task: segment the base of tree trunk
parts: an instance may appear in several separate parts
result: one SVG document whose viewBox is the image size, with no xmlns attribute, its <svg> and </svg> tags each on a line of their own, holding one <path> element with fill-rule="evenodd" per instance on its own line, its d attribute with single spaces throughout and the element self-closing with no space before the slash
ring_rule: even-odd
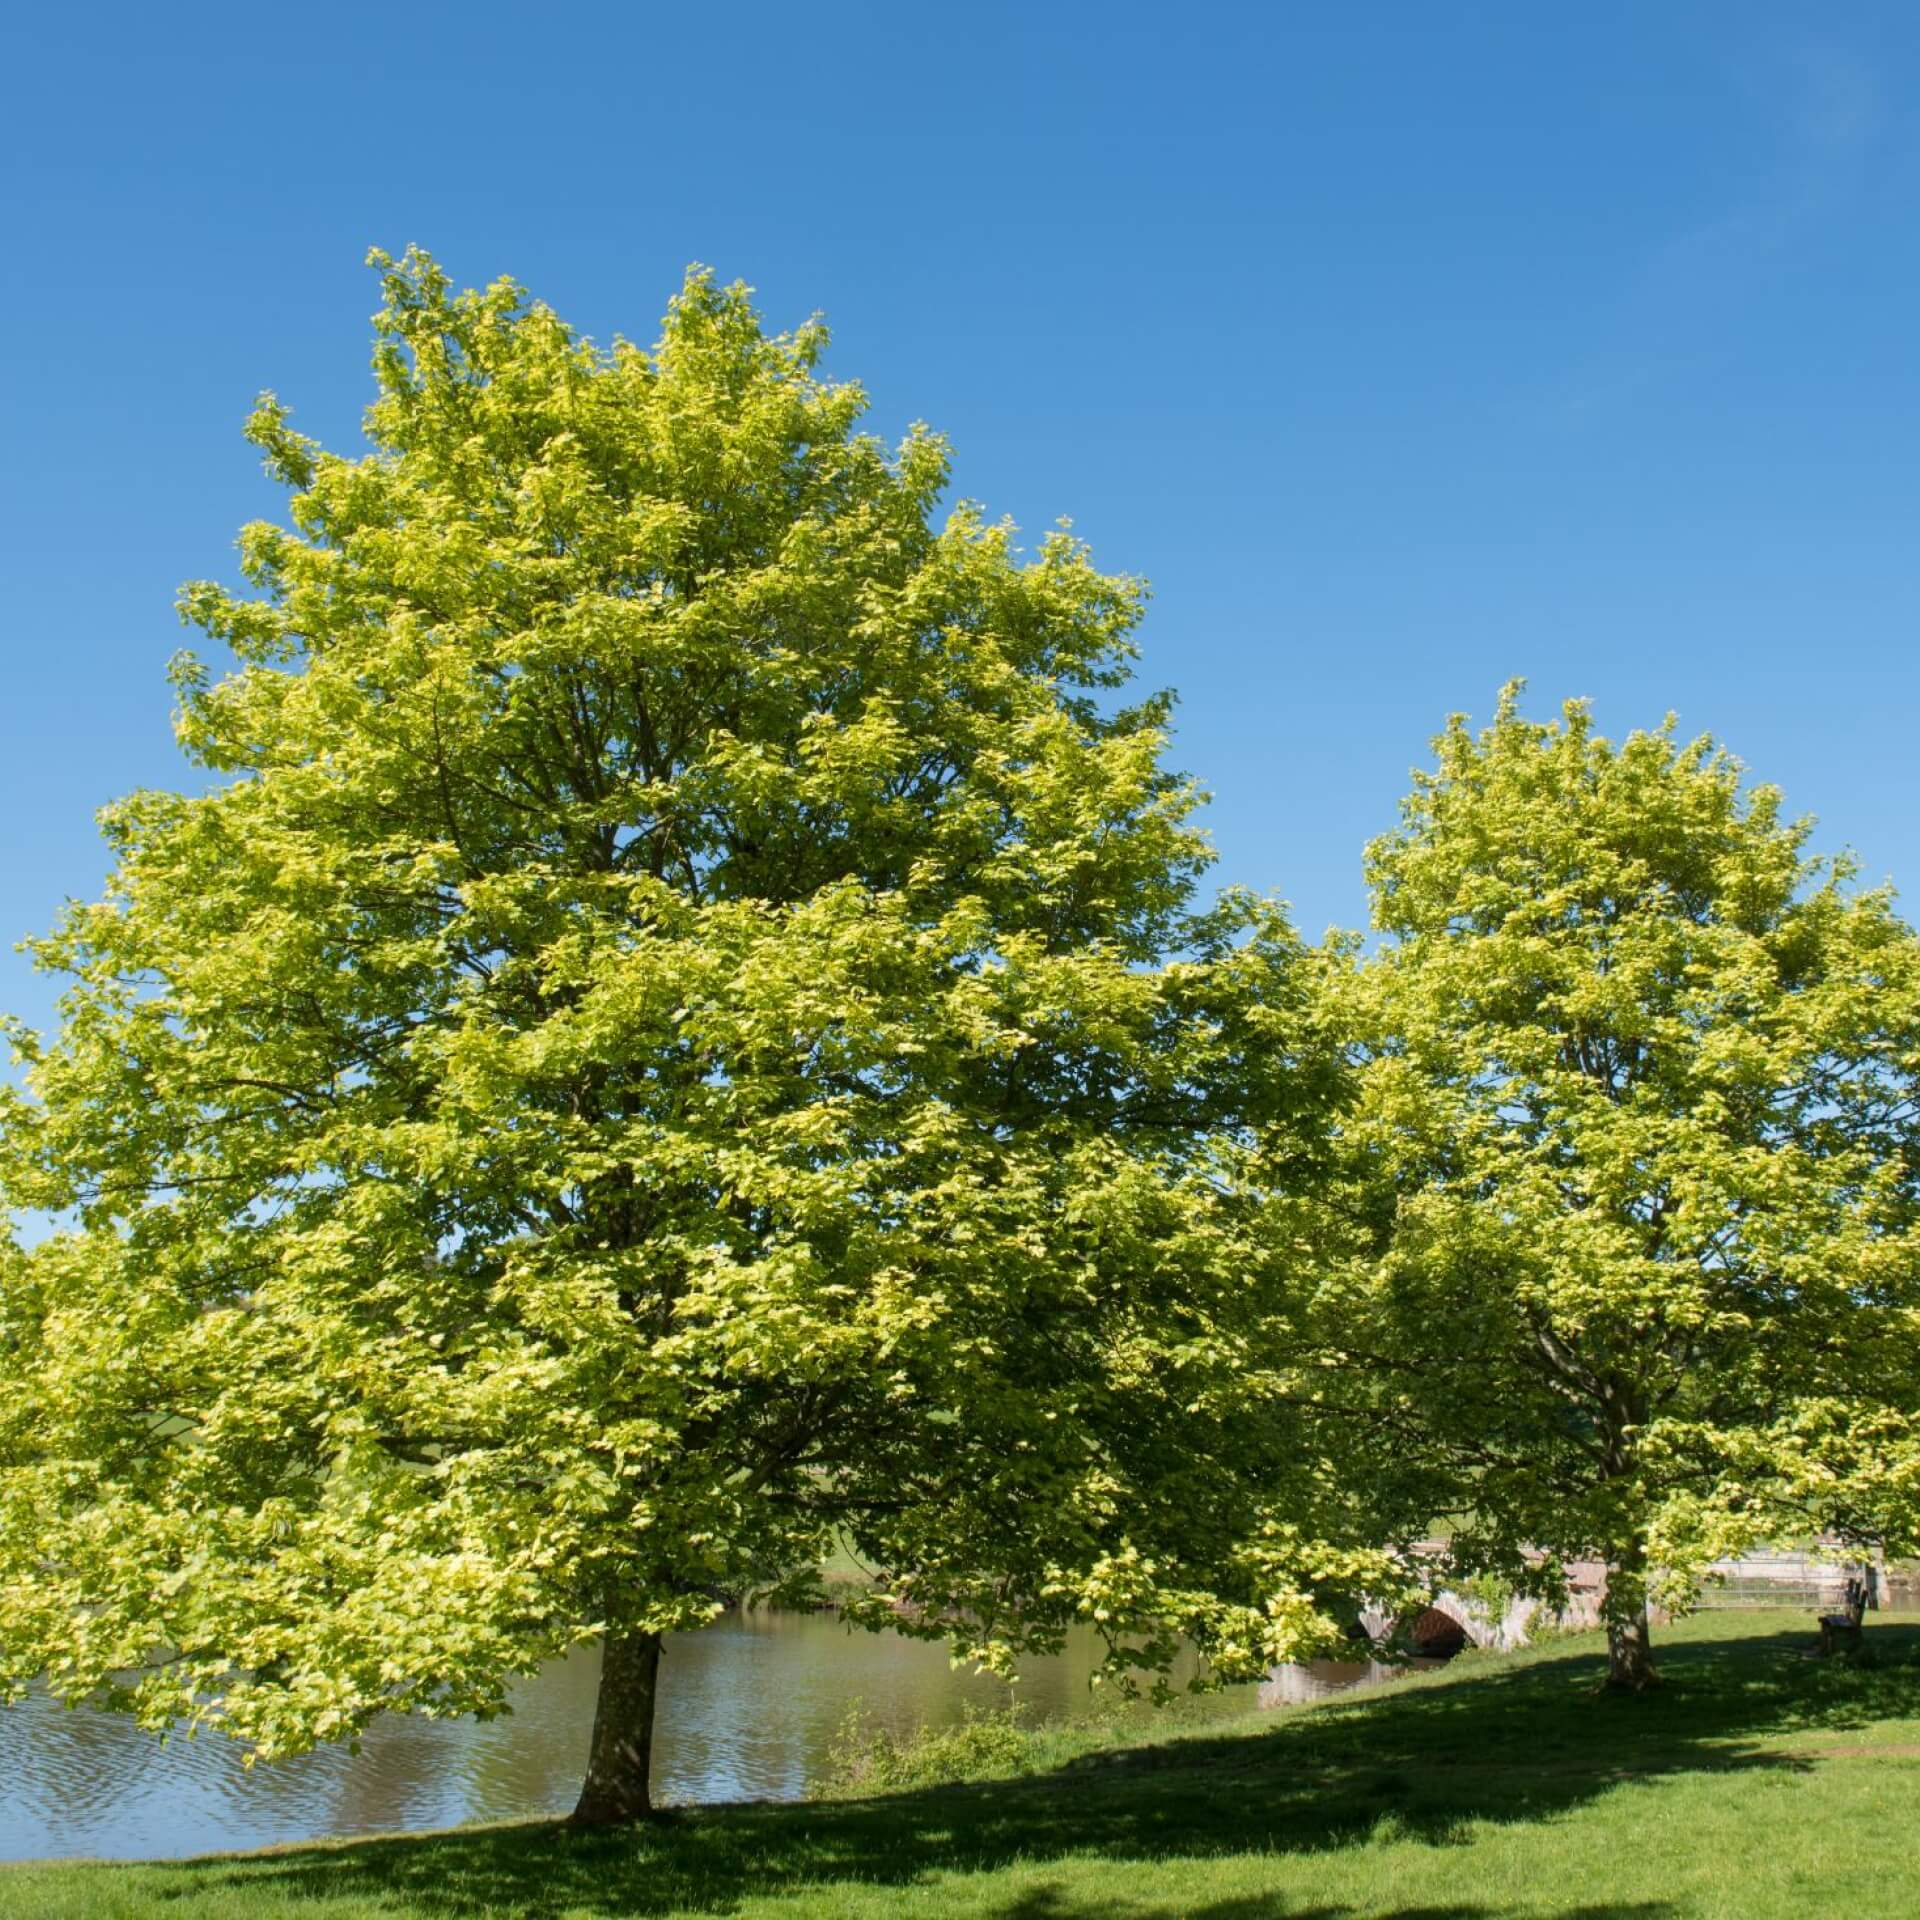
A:
<svg viewBox="0 0 1920 1920">
<path fill-rule="evenodd" d="M 1660 1685 L 1660 1676 L 1653 1662 L 1649 1621 L 1643 1609 L 1636 1616 L 1608 1622 L 1608 1671 L 1604 1684 L 1605 1691 L 1636 1694 L 1645 1692 Z"/>
<path fill-rule="evenodd" d="M 1639 1694 L 1659 1688 L 1664 1682 L 1657 1671 L 1649 1671 L 1640 1675 L 1616 1675 L 1610 1672 L 1602 1684 L 1602 1691 L 1614 1693 Z"/>
<path fill-rule="evenodd" d="M 651 1748 L 661 1642 L 658 1633 L 610 1634 L 603 1643 L 601 1672 L 587 1771 L 581 1794 L 567 1824 L 580 1828 L 606 1828 L 656 1818 L 650 1797 Z"/>
<path fill-rule="evenodd" d="M 681 1816 L 673 1809 L 648 1806 L 625 1812 L 607 1808 L 604 1804 L 596 1802 L 591 1808 L 579 1804 L 561 1820 L 561 1826 L 582 1832 L 601 1831 L 640 1825 L 656 1828 L 679 1824 Z"/>
</svg>

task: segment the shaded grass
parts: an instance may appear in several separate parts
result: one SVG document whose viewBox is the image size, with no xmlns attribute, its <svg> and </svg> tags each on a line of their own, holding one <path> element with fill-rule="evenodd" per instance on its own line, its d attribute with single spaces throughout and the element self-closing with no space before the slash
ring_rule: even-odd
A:
<svg viewBox="0 0 1920 1920">
<path fill-rule="evenodd" d="M 847 1801 L 701 1809 L 641 1832 L 581 1836 L 547 1822 L 149 1866 L 57 1866 L 0 1870 L 0 1913 L 58 1920 L 299 1914 L 305 1920 L 605 1919 L 612 1916 L 977 1916 L 979 1920 L 1521 1920 L 1754 1920 L 1832 1911 L 1855 1919 L 1920 1913 L 1920 1624 L 1875 1622 L 1861 1664 L 1809 1661 L 1804 1615 L 1706 1615 L 1663 1636 L 1667 1686 L 1639 1700 L 1598 1695 L 1602 1658 L 1592 1637 L 1558 1640 L 1528 1654 L 1466 1657 L 1447 1671 L 1306 1709 L 1237 1718 L 1171 1737 L 1081 1730 L 1043 1733 L 1045 1770 L 1020 1778 Z"/>
</svg>

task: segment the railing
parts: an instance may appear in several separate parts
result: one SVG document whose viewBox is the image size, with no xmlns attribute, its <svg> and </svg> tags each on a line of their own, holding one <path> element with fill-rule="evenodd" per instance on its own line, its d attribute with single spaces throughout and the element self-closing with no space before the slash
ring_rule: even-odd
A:
<svg viewBox="0 0 1920 1920">
<path fill-rule="evenodd" d="M 1890 1583 L 1885 1568 L 1823 1561 L 1804 1551 L 1775 1551 L 1717 1564 L 1718 1580 L 1707 1584 L 1699 1603 L 1705 1609 L 1736 1609 L 1744 1607 L 1805 1607 L 1813 1609 L 1839 1605 L 1845 1600 L 1849 1579 L 1865 1576 L 1871 1605 L 1900 1604 L 1889 1592 Z"/>
</svg>

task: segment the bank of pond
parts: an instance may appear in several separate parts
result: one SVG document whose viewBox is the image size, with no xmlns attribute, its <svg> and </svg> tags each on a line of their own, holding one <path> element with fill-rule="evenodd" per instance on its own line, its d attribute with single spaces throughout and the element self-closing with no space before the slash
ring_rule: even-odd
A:
<svg viewBox="0 0 1920 1920">
<path fill-rule="evenodd" d="M 276 1765 L 247 1768 L 237 1747 L 220 1736 L 172 1737 L 163 1745 L 122 1717 L 31 1698 L 0 1713 L 0 1861 L 68 1857 L 155 1859 L 343 1836 L 548 1816 L 568 1811 L 578 1793 L 598 1678 L 598 1651 L 586 1648 L 517 1686 L 511 1714 L 486 1722 L 394 1716 L 371 1727 L 357 1753 L 331 1747 Z M 1087 1716 L 1101 1700 L 1089 1683 L 1103 1652 L 1092 1632 L 1075 1632 L 1061 1656 L 1025 1661 L 1015 1687 L 954 1664 L 941 1643 L 850 1629 L 831 1613 L 730 1612 L 705 1631 L 671 1638 L 663 1663 L 654 1775 L 656 1798 L 667 1804 L 801 1800 L 829 1784 L 856 1729 L 897 1741 L 1017 1705 L 1019 1721 L 1036 1726 Z M 1208 1717 L 1287 1704 L 1400 1675 L 1409 1667 L 1353 1660 L 1277 1670 L 1264 1686 L 1235 1687 L 1186 1709 Z"/>
<path fill-rule="evenodd" d="M 0 1914 L 47 1920 L 631 1920 L 726 1914 L 732 1920 L 1454 1920 L 1796 1920 L 1831 1911 L 1853 1920 L 1908 1920 L 1920 1907 L 1913 1834 L 1920 1809 L 1920 1621 L 1874 1617 L 1858 1658 L 1814 1659 L 1806 1614 L 1709 1614 L 1661 1634 L 1664 1686 L 1637 1697 L 1601 1693 L 1604 1653 L 1597 1634 L 1559 1638 L 1513 1654 L 1470 1654 L 1437 1671 L 1284 1711 L 1221 1701 L 1222 1716 L 1058 1723 L 983 1742 L 964 1783 L 870 1791 L 804 1802 L 688 1807 L 665 1822 L 586 1834 L 546 1820 L 138 1865 L 63 1863 L 0 1867 Z"/>
</svg>

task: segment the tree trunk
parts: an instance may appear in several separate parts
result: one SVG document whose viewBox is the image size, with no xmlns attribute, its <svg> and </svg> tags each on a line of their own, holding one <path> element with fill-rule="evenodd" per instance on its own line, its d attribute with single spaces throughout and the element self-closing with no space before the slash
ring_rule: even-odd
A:
<svg viewBox="0 0 1920 1920">
<path fill-rule="evenodd" d="M 603 1642 L 602 1663 L 587 1772 L 570 1824 L 585 1826 L 607 1826 L 648 1818 L 652 1812 L 649 1788 L 652 1739 L 661 1639 L 658 1633 L 610 1633 Z"/>
<path fill-rule="evenodd" d="M 1647 1602 L 1644 1550 L 1636 1544 L 1609 1570 L 1603 1611 L 1608 1643 L 1607 1689 L 1639 1693 L 1658 1684 L 1659 1678 L 1653 1662 Z"/>
</svg>

